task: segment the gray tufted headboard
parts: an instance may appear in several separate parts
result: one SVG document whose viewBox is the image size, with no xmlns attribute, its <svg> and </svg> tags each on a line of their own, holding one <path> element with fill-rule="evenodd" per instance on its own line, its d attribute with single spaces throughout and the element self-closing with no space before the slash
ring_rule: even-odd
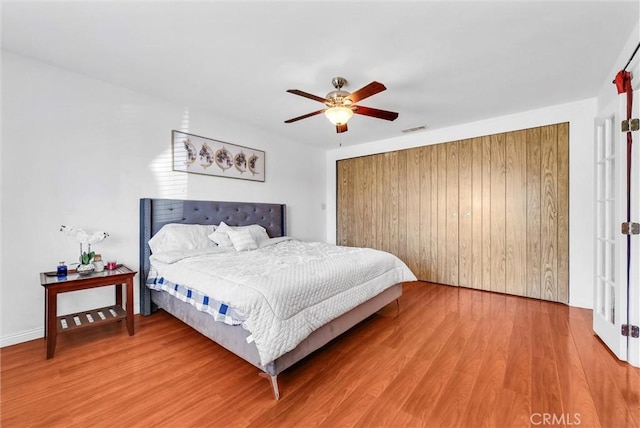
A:
<svg viewBox="0 0 640 428">
<path fill-rule="evenodd" d="M 164 225 L 170 223 L 199 224 L 218 224 L 222 221 L 231 226 L 240 226 L 252 224 L 259 224 L 265 228 L 270 237 L 286 236 L 286 205 L 280 204 L 236 202 L 204 201 L 142 198 L 140 203 L 140 312 L 144 315 L 149 315 L 155 310 L 151 301 L 150 291 L 145 285 L 150 266 L 149 262 L 150 250 L 148 243 L 149 239 Z"/>
</svg>

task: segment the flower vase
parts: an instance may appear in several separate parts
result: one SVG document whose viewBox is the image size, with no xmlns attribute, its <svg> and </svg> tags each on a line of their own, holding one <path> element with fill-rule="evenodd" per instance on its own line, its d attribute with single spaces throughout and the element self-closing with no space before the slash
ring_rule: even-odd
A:
<svg viewBox="0 0 640 428">
<path fill-rule="evenodd" d="M 92 273 L 95 269 L 95 267 L 93 263 L 95 254 L 91 249 L 91 245 L 88 243 L 88 251 L 83 251 L 83 245 L 81 241 L 80 246 L 80 255 L 79 259 L 80 263 L 76 270 L 79 275 L 88 275 Z"/>
<path fill-rule="evenodd" d="M 94 271 L 95 267 L 93 263 L 90 263 L 86 264 L 79 264 L 76 270 L 79 275 L 84 276 L 91 274 Z"/>
</svg>

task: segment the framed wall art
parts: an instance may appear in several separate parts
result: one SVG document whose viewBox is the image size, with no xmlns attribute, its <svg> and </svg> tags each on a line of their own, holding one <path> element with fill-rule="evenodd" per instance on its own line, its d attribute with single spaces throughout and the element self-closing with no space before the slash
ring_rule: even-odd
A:
<svg viewBox="0 0 640 428">
<path fill-rule="evenodd" d="M 177 171 L 200 174 L 265 182 L 265 152 L 263 151 L 224 142 L 183 132 L 172 130 L 172 152 L 173 170 Z"/>
</svg>

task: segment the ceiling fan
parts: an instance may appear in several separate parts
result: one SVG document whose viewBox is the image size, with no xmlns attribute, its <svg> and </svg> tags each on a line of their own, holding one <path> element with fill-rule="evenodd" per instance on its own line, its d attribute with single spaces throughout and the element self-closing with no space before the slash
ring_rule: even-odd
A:
<svg viewBox="0 0 640 428">
<path fill-rule="evenodd" d="M 387 88 L 381 83 L 374 81 L 352 93 L 342 90 L 342 88 L 347 82 L 345 78 L 341 77 L 336 77 L 331 80 L 335 90 L 328 93 L 325 98 L 320 97 L 297 89 L 289 89 L 287 92 L 317 101 L 325 104 L 326 108 L 284 121 L 290 123 L 323 113 L 336 127 L 336 132 L 340 133 L 348 131 L 347 122 L 354 114 L 358 114 L 391 121 L 395 120 L 399 113 L 356 105 L 357 102 L 383 91 Z"/>
</svg>

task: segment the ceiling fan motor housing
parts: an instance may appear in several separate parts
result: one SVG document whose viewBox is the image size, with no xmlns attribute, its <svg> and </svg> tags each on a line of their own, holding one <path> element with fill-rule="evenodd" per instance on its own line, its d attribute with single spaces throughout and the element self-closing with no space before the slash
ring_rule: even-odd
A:
<svg viewBox="0 0 640 428">
<path fill-rule="evenodd" d="M 336 90 L 330 92 L 326 95 L 326 99 L 325 103 L 328 107 L 345 106 L 349 107 L 352 103 L 351 99 L 346 98 L 350 95 L 350 93 L 341 89 L 341 88 L 347 84 L 347 80 L 342 77 L 334 77 L 331 82 Z"/>
<path fill-rule="evenodd" d="M 338 89 L 327 94 L 325 103 L 328 107 L 345 106 L 350 106 L 353 102 L 347 97 L 351 94 L 349 92 Z"/>
</svg>

